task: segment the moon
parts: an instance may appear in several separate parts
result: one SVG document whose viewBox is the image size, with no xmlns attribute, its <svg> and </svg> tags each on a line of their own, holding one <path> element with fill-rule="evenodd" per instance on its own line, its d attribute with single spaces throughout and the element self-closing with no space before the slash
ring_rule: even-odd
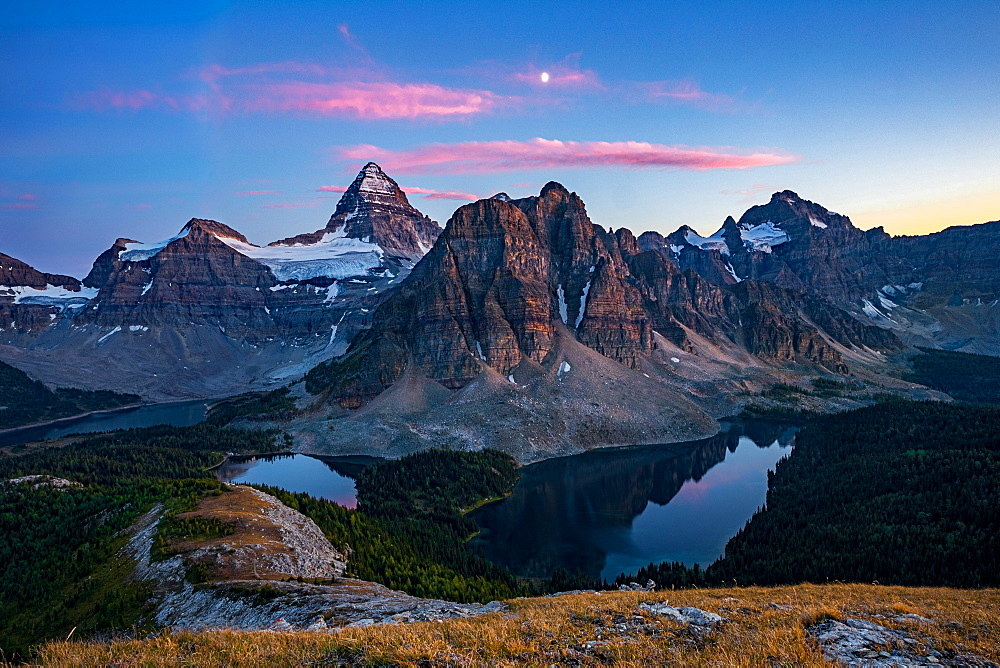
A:
<svg viewBox="0 0 1000 668">
<path fill-rule="evenodd" d="M 540 76 L 540 79 L 542 83 L 546 83 L 550 80 L 550 76 L 548 72 L 542 72 Z"/>
</svg>

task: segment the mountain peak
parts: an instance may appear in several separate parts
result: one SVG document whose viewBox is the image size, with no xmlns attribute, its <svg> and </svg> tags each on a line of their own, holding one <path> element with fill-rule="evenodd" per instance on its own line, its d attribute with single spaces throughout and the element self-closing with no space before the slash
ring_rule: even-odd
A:
<svg viewBox="0 0 1000 668">
<path fill-rule="evenodd" d="M 422 257 L 433 244 L 441 230 L 439 226 L 412 206 L 400 186 L 374 162 L 367 162 L 342 196 L 324 229 L 273 242 L 271 246 L 309 245 L 319 243 L 328 233 L 377 245 L 390 256 L 402 257 L 414 261 Z"/>
<path fill-rule="evenodd" d="M 214 220 L 193 218 L 184 226 L 179 236 L 183 236 L 192 232 L 202 232 L 215 237 L 234 239 L 243 243 L 248 244 L 250 243 L 243 234 L 224 224 Z"/>
<path fill-rule="evenodd" d="M 779 192 L 774 193 L 771 198 L 771 202 L 779 201 L 780 200 L 790 203 L 800 201 L 801 198 L 794 192 L 790 190 L 784 190 Z"/>
<path fill-rule="evenodd" d="M 408 203 L 404 194 L 395 181 L 385 174 L 379 165 L 373 162 L 369 162 L 361 170 L 341 201 L 353 190 L 359 193 L 383 195 L 398 199 Z"/>
</svg>

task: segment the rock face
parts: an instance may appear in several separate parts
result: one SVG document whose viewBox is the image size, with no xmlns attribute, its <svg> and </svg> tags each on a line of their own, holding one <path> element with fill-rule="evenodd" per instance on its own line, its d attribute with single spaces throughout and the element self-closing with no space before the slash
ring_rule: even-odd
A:
<svg viewBox="0 0 1000 668">
<path fill-rule="evenodd" d="M 751 280 L 729 285 L 714 285 L 693 271 L 682 272 L 673 260 L 659 250 L 647 250 L 625 229 L 613 235 L 590 221 L 581 199 L 558 184 L 550 183 L 536 196 L 508 202 L 493 197 L 457 209 L 434 248 L 415 269 L 407 283 L 377 310 L 371 328 L 355 341 L 346 359 L 316 369 L 309 377 L 311 391 L 329 390 L 341 405 L 355 409 L 396 382 L 410 363 L 424 376 L 452 390 L 464 387 L 487 367 L 506 378 L 518 369 L 540 373 L 558 363 L 553 354 L 559 336 L 572 336 L 583 345 L 628 368 L 637 369 L 654 351 L 657 332 L 683 349 L 690 330 L 712 339 L 727 338 L 760 358 L 781 362 L 813 363 L 833 372 L 847 369 L 834 343 L 891 350 L 900 346 L 894 336 L 874 327 L 864 325 L 832 306 L 771 283 Z"/>
<path fill-rule="evenodd" d="M 410 205 L 405 194 L 395 181 L 385 174 L 377 164 L 370 162 L 364 167 L 344 194 L 325 228 L 316 232 L 273 242 L 272 246 L 285 246 L 316 243 L 326 235 L 338 235 L 377 244 L 389 255 L 412 260 L 416 260 L 423 256 L 432 245 L 441 231 L 439 226 Z"/>
<path fill-rule="evenodd" d="M 69 276 L 39 272 L 30 265 L 0 252 L 0 331 L 19 332 L 30 335 L 45 330 L 58 318 L 67 312 L 75 312 L 84 307 L 93 292 L 82 285 L 79 280 Z"/>
<path fill-rule="evenodd" d="M 1000 222 L 950 228 L 938 233 L 916 237 L 891 237 L 880 228 L 861 232 L 845 217 L 787 191 L 775 193 L 767 204 L 750 208 L 738 221 L 730 217 L 715 234 L 704 238 L 685 226 L 665 238 L 653 232 L 639 236 L 640 248 L 657 252 L 675 261 L 682 269 L 690 269 L 714 284 L 727 285 L 747 279 L 763 281 L 830 301 L 868 323 L 893 330 L 907 343 L 989 354 L 1000 354 L 1000 284 L 995 259 L 1000 251 Z"/>
</svg>

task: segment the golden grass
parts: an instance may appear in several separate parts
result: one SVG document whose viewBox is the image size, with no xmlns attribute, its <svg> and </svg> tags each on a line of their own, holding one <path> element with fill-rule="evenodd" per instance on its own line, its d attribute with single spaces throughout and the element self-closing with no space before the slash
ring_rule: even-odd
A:
<svg viewBox="0 0 1000 668">
<path fill-rule="evenodd" d="M 200 633 L 164 633 L 152 639 L 104 642 L 54 642 L 40 648 L 39 666 L 251 666 L 336 665 L 336 658 L 350 665 L 457 665 L 480 666 L 548 665 L 552 664 L 642 666 L 670 664 L 680 666 L 825 666 L 820 650 L 807 637 L 804 625 L 826 618 L 889 616 L 904 612 L 926 616 L 938 623 L 919 626 L 919 632 L 931 637 L 939 650 L 973 653 L 1000 662 L 1000 590 L 961 590 L 938 588 L 908 588 L 865 585 L 806 585 L 790 587 L 689 590 L 656 593 L 624 592 L 514 600 L 510 611 L 466 619 L 349 629 L 331 633 L 281 633 L 217 631 Z M 633 617 L 639 602 L 668 600 L 674 606 L 690 605 L 722 614 L 730 621 L 702 639 L 663 619 L 649 616 Z M 873 619 L 886 626 L 916 631 L 916 625 L 894 623 L 890 617 Z M 582 645 L 590 640 L 604 643 L 588 648 Z M 624 634 L 615 625 L 628 623 Z"/>
</svg>

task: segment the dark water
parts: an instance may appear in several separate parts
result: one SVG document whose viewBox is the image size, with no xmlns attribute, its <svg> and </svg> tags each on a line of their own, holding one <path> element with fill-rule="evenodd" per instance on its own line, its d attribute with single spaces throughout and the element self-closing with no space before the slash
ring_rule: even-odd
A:
<svg viewBox="0 0 1000 668">
<path fill-rule="evenodd" d="M 558 567 L 612 580 L 620 573 L 631 573 L 652 562 L 675 561 L 706 566 L 722 554 L 726 543 L 766 500 L 767 470 L 790 451 L 796 429 L 772 423 L 724 423 L 725 432 L 711 438 L 691 443 L 603 450 L 546 461 L 524 467 L 520 480 L 509 498 L 475 512 L 473 518 L 483 531 L 473 542 L 489 559 L 510 567 L 517 576 L 548 577 Z"/>
<path fill-rule="evenodd" d="M 292 492 L 303 492 L 315 497 L 324 498 L 349 508 L 356 507 L 356 488 L 353 480 L 343 473 L 351 471 L 356 464 L 350 461 L 329 463 L 306 455 L 280 455 L 237 461 L 229 461 L 216 469 L 217 476 L 222 482 L 263 484 L 279 487 Z"/>
<path fill-rule="evenodd" d="M 61 437 L 72 434 L 102 432 L 166 424 L 180 427 L 193 425 L 205 419 L 207 407 L 211 402 L 203 400 L 163 403 L 96 413 L 84 417 L 61 421 L 54 424 L 16 429 L 0 434 L 0 446 L 8 446 Z"/>
</svg>

